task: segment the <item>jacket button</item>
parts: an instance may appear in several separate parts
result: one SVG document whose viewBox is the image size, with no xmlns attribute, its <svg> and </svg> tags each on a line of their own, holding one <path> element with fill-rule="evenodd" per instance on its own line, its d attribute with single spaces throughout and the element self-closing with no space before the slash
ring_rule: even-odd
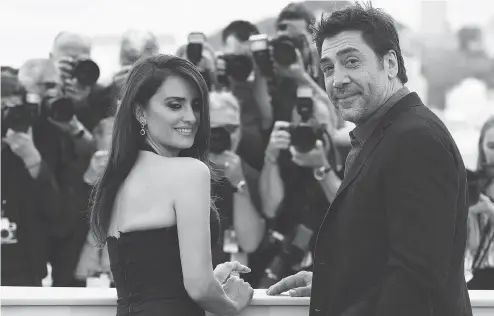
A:
<svg viewBox="0 0 494 316">
<path fill-rule="evenodd" d="M 320 312 L 322 310 L 315 308 L 314 311 L 316 312 Z"/>
</svg>

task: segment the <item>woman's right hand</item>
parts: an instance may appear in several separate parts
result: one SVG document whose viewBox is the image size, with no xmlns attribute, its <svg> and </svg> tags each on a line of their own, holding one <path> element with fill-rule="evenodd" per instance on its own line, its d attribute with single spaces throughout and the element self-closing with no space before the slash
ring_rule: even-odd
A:
<svg viewBox="0 0 494 316">
<path fill-rule="evenodd" d="M 237 314 L 240 314 L 250 303 L 253 297 L 254 291 L 250 284 L 236 276 L 231 276 L 226 282 L 223 286 L 225 292 L 230 299 L 236 303 Z"/>
<path fill-rule="evenodd" d="M 280 150 L 285 150 L 289 148 L 291 141 L 290 132 L 289 134 L 288 130 L 290 123 L 285 121 L 277 121 L 274 125 L 265 153 L 267 155 L 274 159 L 278 157 Z"/>
</svg>

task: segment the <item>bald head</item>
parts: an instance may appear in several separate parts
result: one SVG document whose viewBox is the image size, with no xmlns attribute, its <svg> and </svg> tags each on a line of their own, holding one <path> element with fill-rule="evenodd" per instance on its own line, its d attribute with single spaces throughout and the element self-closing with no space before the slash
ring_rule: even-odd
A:
<svg viewBox="0 0 494 316">
<path fill-rule="evenodd" d="M 122 66 L 132 65 L 134 63 L 139 59 L 149 57 L 155 55 L 159 53 L 159 45 L 156 36 L 152 33 L 150 31 L 137 29 L 132 29 L 125 32 L 122 37 L 120 55 L 120 61 Z"/>
<path fill-rule="evenodd" d="M 54 41 L 52 51 L 50 55 L 50 58 L 55 61 L 63 57 L 70 57 L 76 59 L 89 58 L 91 53 L 91 45 L 92 47 L 91 39 L 87 36 L 81 34 L 70 32 L 60 32 L 56 37 Z"/>
</svg>

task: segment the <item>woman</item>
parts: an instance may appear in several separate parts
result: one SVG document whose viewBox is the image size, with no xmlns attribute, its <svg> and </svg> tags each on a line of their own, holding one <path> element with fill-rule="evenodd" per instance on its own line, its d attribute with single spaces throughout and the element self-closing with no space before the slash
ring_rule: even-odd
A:
<svg viewBox="0 0 494 316">
<path fill-rule="evenodd" d="M 197 69 L 190 62 L 174 56 L 158 55 L 137 62 L 130 72 L 123 89 L 123 98 L 116 115 L 108 164 L 93 193 L 93 206 L 91 216 L 91 227 L 99 244 L 103 245 L 107 241 L 112 272 L 118 295 L 117 315 L 205 315 L 204 310 L 221 315 L 236 315 L 250 302 L 253 292 L 252 287 L 235 276 L 229 276 L 231 272 L 249 272 L 248 268 L 236 263 L 228 263 L 218 266 L 213 273 L 211 258 L 211 239 L 216 240 L 218 233 L 217 217 L 214 209 L 210 212 L 210 174 L 208 160 L 209 135 L 210 131 L 208 93 L 206 84 Z M 210 235 L 210 214 L 212 227 Z"/>
<path fill-rule="evenodd" d="M 494 290 L 494 181 L 494 117 L 490 117 L 482 127 L 479 141 L 478 162 L 477 171 L 469 174 L 474 178 L 470 181 L 470 201 L 472 205 L 469 210 L 468 227 L 469 234 L 468 234 L 466 258 L 466 278 L 469 279 L 468 286 L 469 290 Z M 477 194 L 480 190 L 480 196 Z"/>
</svg>

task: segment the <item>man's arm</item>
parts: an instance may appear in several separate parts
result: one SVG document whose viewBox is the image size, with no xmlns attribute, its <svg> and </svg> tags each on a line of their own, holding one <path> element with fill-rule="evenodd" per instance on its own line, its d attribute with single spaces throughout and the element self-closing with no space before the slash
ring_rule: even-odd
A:
<svg viewBox="0 0 494 316">
<path fill-rule="evenodd" d="M 459 189 L 457 165 L 452 154 L 428 126 L 424 126 L 407 132 L 397 141 L 395 154 L 390 160 L 383 184 L 389 241 L 391 253 L 387 263 L 387 272 L 381 286 L 373 316 L 399 315 L 430 315 L 430 302 L 432 293 L 446 286 L 454 239 Z"/>
</svg>

